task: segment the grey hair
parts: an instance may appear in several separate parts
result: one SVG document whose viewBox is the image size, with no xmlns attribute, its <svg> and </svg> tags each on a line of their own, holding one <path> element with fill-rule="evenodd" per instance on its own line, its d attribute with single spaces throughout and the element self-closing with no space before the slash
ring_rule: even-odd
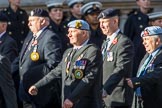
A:
<svg viewBox="0 0 162 108">
<path fill-rule="evenodd" d="M 159 38 L 160 38 L 160 42 L 162 43 L 162 35 L 157 35 L 153 36 L 155 41 Z"/>
</svg>

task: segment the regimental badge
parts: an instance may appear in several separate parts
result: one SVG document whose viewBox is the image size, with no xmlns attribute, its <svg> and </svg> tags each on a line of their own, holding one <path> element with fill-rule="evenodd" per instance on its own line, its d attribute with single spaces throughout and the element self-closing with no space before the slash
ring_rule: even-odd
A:
<svg viewBox="0 0 162 108">
<path fill-rule="evenodd" d="M 79 29 L 83 26 L 82 25 L 80 21 L 76 21 L 75 26 L 75 28 Z"/>
<path fill-rule="evenodd" d="M 149 34 L 148 30 L 144 30 L 143 36 L 148 36 Z"/>
<path fill-rule="evenodd" d="M 107 61 L 113 61 L 113 52 L 111 52 L 107 51 Z"/>
<path fill-rule="evenodd" d="M 76 69 L 74 73 L 75 78 L 78 79 L 82 79 L 83 77 L 83 71 L 80 69 Z"/>
<path fill-rule="evenodd" d="M 30 15 L 31 14 L 32 17 L 34 15 L 34 11 L 31 11 Z"/>
<path fill-rule="evenodd" d="M 37 52 L 32 52 L 30 56 L 31 60 L 34 61 L 38 61 L 39 59 L 39 53 Z"/>
</svg>

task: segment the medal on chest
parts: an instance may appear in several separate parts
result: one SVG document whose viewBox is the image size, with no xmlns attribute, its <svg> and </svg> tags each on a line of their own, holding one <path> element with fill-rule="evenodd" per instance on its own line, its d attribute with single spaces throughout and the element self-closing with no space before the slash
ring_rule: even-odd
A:
<svg viewBox="0 0 162 108">
<path fill-rule="evenodd" d="M 34 61 L 38 61 L 40 57 L 38 52 L 37 51 L 38 45 L 36 45 L 38 44 L 34 45 L 34 47 L 33 51 L 30 56 L 31 60 Z"/>
<path fill-rule="evenodd" d="M 82 79 L 83 77 L 83 71 L 80 69 L 76 69 L 74 73 L 75 78 L 78 79 Z"/>
</svg>

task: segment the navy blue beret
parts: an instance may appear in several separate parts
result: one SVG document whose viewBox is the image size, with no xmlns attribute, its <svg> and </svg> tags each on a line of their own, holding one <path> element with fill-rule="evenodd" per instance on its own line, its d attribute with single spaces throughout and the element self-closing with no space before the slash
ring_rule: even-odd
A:
<svg viewBox="0 0 162 108">
<path fill-rule="evenodd" d="M 30 14 L 30 16 L 34 16 L 43 17 L 49 17 L 49 15 L 47 11 L 43 9 L 39 8 L 35 8 L 37 9 L 32 10 Z"/>
<path fill-rule="evenodd" d="M 8 22 L 8 17 L 2 12 L 0 12 L 0 22 Z"/>
<path fill-rule="evenodd" d="M 119 16 L 120 11 L 117 9 L 112 8 L 108 8 L 104 10 L 99 14 L 98 19 L 103 18 L 108 18 L 116 16 Z"/>
</svg>

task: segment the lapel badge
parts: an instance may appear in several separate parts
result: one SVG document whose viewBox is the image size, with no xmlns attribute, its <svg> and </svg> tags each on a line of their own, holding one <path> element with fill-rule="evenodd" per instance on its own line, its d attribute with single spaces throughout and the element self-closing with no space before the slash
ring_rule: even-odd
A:
<svg viewBox="0 0 162 108">
<path fill-rule="evenodd" d="M 34 61 L 38 61 L 39 59 L 39 53 L 37 52 L 32 52 L 30 56 L 31 60 Z"/>
<path fill-rule="evenodd" d="M 82 79 L 83 77 L 83 71 L 80 69 L 76 69 L 74 73 L 75 78 L 78 79 Z"/>
<path fill-rule="evenodd" d="M 118 41 L 118 40 L 119 39 L 115 38 L 112 43 L 115 45 Z"/>
</svg>

